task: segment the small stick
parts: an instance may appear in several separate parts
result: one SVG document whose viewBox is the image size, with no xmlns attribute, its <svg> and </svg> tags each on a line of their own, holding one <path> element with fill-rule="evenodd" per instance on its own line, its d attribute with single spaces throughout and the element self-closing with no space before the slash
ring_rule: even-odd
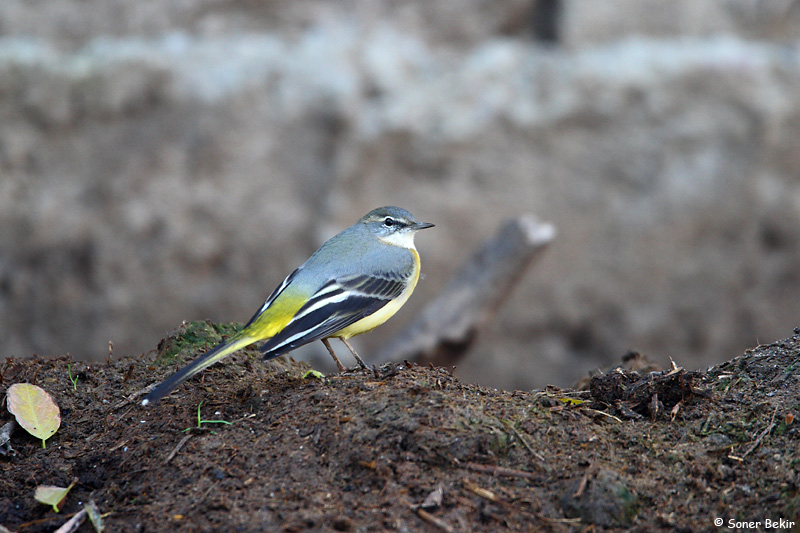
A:
<svg viewBox="0 0 800 533">
<path fill-rule="evenodd" d="M 584 410 L 600 415 L 610 418 L 622 424 L 622 420 L 615 416 L 605 412 L 589 408 L 584 408 Z"/>
<path fill-rule="evenodd" d="M 85 509 L 83 509 L 72 517 L 72 518 L 55 531 L 58 533 L 72 533 L 78 530 L 81 525 L 86 518 L 87 512 Z"/>
<path fill-rule="evenodd" d="M 578 498 L 578 497 L 582 496 L 583 493 L 587 485 L 589 472 L 586 472 L 583 477 L 577 489 L 573 495 L 574 498 Z"/>
<path fill-rule="evenodd" d="M 179 451 L 192 436 L 193 434 L 189 433 L 183 437 L 176 446 L 166 459 L 164 460 L 163 464 L 166 465 L 176 456 Z"/>
<path fill-rule="evenodd" d="M 483 488 L 473 483 L 464 478 L 463 483 L 466 489 L 480 497 L 490 501 L 494 503 L 506 503 L 498 498 L 492 491 Z"/>
<path fill-rule="evenodd" d="M 112 411 L 119 409 L 131 403 L 139 397 L 150 392 L 155 389 L 159 382 L 155 382 L 140 390 L 133 393 L 112 407 Z"/>
<path fill-rule="evenodd" d="M 506 421 L 503 421 L 503 424 L 511 430 L 517 438 L 523 445 L 527 449 L 529 453 L 541 461 L 544 461 L 544 458 L 532 448 L 532 446 L 528 443 L 526 438 L 510 423 Z"/>
<path fill-rule="evenodd" d="M 774 410 L 769 424 L 758 436 L 754 442 L 750 447 L 741 457 L 743 459 L 746 457 L 758 447 L 763 439 L 771 432 L 775 425 L 775 416 L 778 408 L 777 404 Z"/>
<path fill-rule="evenodd" d="M 455 533 L 455 530 L 449 525 L 441 519 L 437 517 L 426 511 L 420 507 L 416 509 L 416 512 L 419 517 L 434 526 L 445 532 L 450 533 Z"/>
<path fill-rule="evenodd" d="M 469 470 L 501 476 L 515 477 L 527 479 L 537 479 L 536 475 L 530 472 L 523 471 L 500 466 L 483 465 L 471 462 L 468 462 L 463 466 Z"/>
<path fill-rule="evenodd" d="M 108 450 L 109 453 L 121 448 L 130 442 L 131 439 L 126 439 L 121 441 Z"/>
</svg>

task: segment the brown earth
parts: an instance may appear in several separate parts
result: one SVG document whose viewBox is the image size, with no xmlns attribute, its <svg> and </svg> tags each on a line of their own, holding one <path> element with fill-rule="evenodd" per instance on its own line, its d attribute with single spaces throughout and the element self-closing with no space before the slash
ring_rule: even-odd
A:
<svg viewBox="0 0 800 533">
<path fill-rule="evenodd" d="M 663 372 L 617 369 L 593 378 L 587 390 L 499 391 L 462 383 L 445 369 L 398 364 L 318 378 L 307 374 L 308 366 L 287 359 L 263 364 L 257 351 L 243 351 L 206 371 L 155 406 L 143 409 L 133 396 L 179 367 L 183 362 L 232 331 L 232 327 L 193 322 L 182 326 L 152 353 L 89 365 L 62 358 L 7 359 L 0 369 L 1 389 L 22 381 L 37 384 L 49 392 L 61 407 L 62 426 L 42 450 L 41 442 L 18 427 L 10 439 L 13 452 L 0 456 L 0 525 L 18 532 L 53 531 L 92 499 L 105 515 L 106 530 L 117 531 L 529 531 L 644 530 L 717 531 L 712 520 L 760 521 L 759 530 L 767 530 L 766 519 L 800 522 L 800 431 L 793 419 L 800 410 L 800 329 L 788 340 L 758 347 L 737 358 L 706 371 L 688 372 L 676 367 Z M 35 487 L 41 484 L 65 486 L 78 479 L 59 514 L 32 499 Z M 230 421 L 198 424 L 198 410 L 202 419 Z M 3 409 L 0 424 L 12 417 Z M 87 521 L 80 531 L 93 531 Z"/>
</svg>

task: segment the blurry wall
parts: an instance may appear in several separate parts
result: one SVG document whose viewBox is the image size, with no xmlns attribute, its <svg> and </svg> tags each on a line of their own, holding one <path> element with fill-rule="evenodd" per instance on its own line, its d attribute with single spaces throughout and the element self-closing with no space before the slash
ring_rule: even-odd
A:
<svg viewBox="0 0 800 533">
<path fill-rule="evenodd" d="M 385 327 L 356 340 L 366 357 L 431 298 L 463 260 L 509 216 L 530 212 L 558 226 L 558 239 L 525 278 L 458 372 L 463 378 L 513 389 L 566 384 L 636 348 L 659 361 L 699 367 L 739 355 L 745 348 L 788 335 L 800 316 L 800 9 L 796 1 L 631 0 L 387 1 L 300 1 L 4 0 L 0 5 L 0 325 L 2 356 L 69 353 L 80 359 L 105 357 L 110 339 L 117 355 L 147 351 L 182 320 L 245 321 L 274 287 L 328 237 L 377 205 L 398 204 L 438 227 L 417 237 L 425 276 L 407 307 Z M 321 347 L 307 347 L 300 355 L 313 357 Z"/>
</svg>

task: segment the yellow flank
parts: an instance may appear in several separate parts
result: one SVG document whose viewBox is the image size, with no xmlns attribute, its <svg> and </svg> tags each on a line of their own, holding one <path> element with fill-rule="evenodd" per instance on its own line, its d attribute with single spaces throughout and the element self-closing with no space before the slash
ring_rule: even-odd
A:
<svg viewBox="0 0 800 533">
<path fill-rule="evenodd" d="M 299 294 L 288 286 L 272 303 L 247 329 L 242 331 L 242 334 L 252 337 L 254 341 L 258 341 L 268 339 L 280 332 L 291 320 L 308 299 L 307 295 Z"/>
<path fill-rule="evenodd" d="M 252 344 L 258 340 L 247 336 L 231 338 L 230 344 L 227 345 L 218 352 L 213 354 L 213 356 L 203 361 L 198 367 L 194 369 L 190 375 L 196 374 L 220 360 L 235 352 Z"/>
<path fill-rule="evenodd" d="M 420 258 L 415 248 L 408 248 L 414 257 L 414 267 L 412 276 L 406 286 L 405 290 L 396 298 L 385 305 L 376 312 L 335 333 L 332 337 L 338 337 L 344 339 L 348 339 L 356 335 L 368 332 L 382 324 L 390 318 L 401 308 L 411 295 L 418 281 L 420 270 Z"/>
</svg>

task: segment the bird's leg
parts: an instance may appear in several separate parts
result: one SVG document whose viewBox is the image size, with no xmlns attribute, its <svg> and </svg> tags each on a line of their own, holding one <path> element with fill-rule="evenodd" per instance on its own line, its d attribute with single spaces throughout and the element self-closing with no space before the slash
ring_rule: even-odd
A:
<svg viewBox="0 0 800 533">
<path fill-rule="evenodd" d="M 362 369 L 368 369 L 367 365 L 363 361 L 349 342 L 349 341 L 342 337 L 339 339 L 346 345 L 353 355 Z"/>
<path fill-rule="evenodd" d="M 344 372 L 345 368 L 340 362 L 333 350 L 327 339 L 323 338 L 324 339 L 320 339 L 327 349 L 337 366 L 340 372 Z"/>
</svg>

